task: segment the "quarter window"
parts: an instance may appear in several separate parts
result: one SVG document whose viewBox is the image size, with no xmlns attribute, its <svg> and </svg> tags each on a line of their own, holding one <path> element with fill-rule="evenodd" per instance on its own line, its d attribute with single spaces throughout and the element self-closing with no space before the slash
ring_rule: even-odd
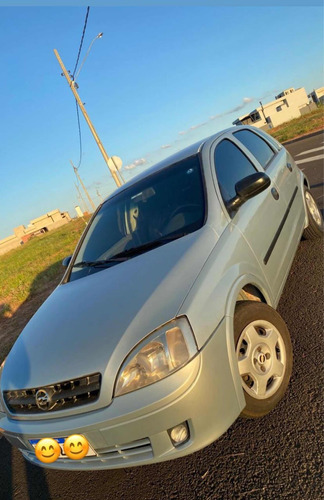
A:
<svg viewBox="0 0 324 500">
<path fill-rule="evenodd" d="M 218 182 L 222 196 L 226 205 L 229 200 L 236 196 L 235 184 L 240 180 L 248 176 L 257 172 L 253 165 L 249 160 L 237 146 L 229 140 L 225 139 L 216 147 L 214 156 L 215 166 Z"/>
<path fill-rule="evenodd" d="M 278 151 L 278 150 L 282 149 L 282 145 L 273 137 L 265 132 L 261 130 L 259 130 L 259 134 L 263 136 L 266 141 L 269 142 L 274 149 L 274 150 Z"/>
<path fill-rule="evenodd" d="M 234 133 L 234 136 L 251 152 L 261 165 L 265 168 L 270 161 L 274 155 L 273 151 L 267 143 L 260 137 L 254 133 L 248 130 L 241 130 Z"/>
</svg>

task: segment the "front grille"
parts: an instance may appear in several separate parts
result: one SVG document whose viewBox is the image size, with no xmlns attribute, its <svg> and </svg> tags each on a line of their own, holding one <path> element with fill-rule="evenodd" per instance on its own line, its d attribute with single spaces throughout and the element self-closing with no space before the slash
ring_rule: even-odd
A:
<svg viewBox="0 0 324 500">
<path fill-rule="evenodd" d="M 96 449 L 97 456 L 93 456 L 85 457 L 80 460 L 72 460 L 68 458 L 60 458 L 54 463 L 48 466 L 58 469 L 65 469 L 65 468 L 78 470 L 103 469 L 107 468 L 124 467 L 131 465 L 135 465 L 152 460 L 154 457 L 152 446 L 149 438 L 145 438 L 121 445 L 114 445 L 106 448 Z M 23 449 L 20 448 L 24 456 L 31 461 L 39 464 L 34 451 Z"/>
<path fill-rule="evenodd" d="M 121 445 L 117 445 L 111 446 L 107 448 L 97 450 L 98 456 L 107 460 L 131 460 L 136 459 L 147 458 L 147 455 L 152 456 L 152 447 L 149 438 L 146 438 L 131 442 Z"/>
<path fill-rule="evenodd" d="M 76 379 L 62 382 L 51 385 L 36 388 L 19 390 L 3 391 L 4 400 L 11 413 L 18 414 L 25 414 L 23 413 L 34 414 L 55 411 L 72 408 L 96 401 L 99 397 L 101 381 L 101 375 L 97 373 L 91 375 Z"/>
</svg>

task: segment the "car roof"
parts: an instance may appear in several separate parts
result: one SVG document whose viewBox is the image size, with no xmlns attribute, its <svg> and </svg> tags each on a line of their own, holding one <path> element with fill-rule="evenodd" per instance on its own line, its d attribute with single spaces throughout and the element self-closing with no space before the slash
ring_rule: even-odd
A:
<svg viewBox="0 0 324 500">
<path fill-rule="evenodd" d="M 235 126 L 218 132 L 210 136 L 200 140 L 192 144 L 170 156 L 169 156 L 151 167 L 146 169 L 129 180 L 124 184 L 120 187 L 111 193 L 104 201 L 104 202 L 115 196 L 145 178 L 178 162 L 183 160 L 200 152 L 204 144 L 208 141 L 217 139 L 220 136 L 228 132 L 239 129 Z"/>
</svg>

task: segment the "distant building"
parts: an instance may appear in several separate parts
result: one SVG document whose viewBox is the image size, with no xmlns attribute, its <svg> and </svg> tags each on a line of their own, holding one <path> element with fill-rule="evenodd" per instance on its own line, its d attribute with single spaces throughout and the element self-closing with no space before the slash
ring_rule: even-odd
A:
<svg viewBox="0 0 324 500">
<path fill-rule="evenodd" d="M 315 103 L 309 103 L 309 99 L 304 88 L 303 87 L 298 89 L 290 88 L 285 90 L 276 96 L 274 101 L 266 104 L 262 104 L 250 113 L 240 117 L 233 122 L 233 125 L 252 125 L 265 130 L 275 127 L 283 123 L 291 120 L 309 112 L 316 108 Z"/>
<path fill-rule="evenodd" d="M 14 228 L 14 234 L 4 239 L 0 240 L 0 255 L 1 255 L 13 249 L 18 247 L 28 241 L 31 237 L 39 235 L 57 228 L 69 222 L 71 218 L 67 212 L 61 212 L 57 209 L 30 221 L 27 228 L 23 225 Z"/>
<path fill-rule="evenodd" d="M 321 87 L 315 90 L 315 88 L 308 96 L 311 100 L 312 101 L 317 104 L 324 104 L 324 87 Z"/>
</svg>

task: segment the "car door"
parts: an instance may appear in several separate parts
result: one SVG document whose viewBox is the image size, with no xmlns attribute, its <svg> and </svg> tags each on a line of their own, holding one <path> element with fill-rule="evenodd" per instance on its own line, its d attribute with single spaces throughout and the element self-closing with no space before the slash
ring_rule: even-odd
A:
<svg viewBox="0 0 324 500">
<path fill-rule="evenodd" d="M 211 149 L 212 158 L 217 180 L 216 187 L 218 195 L 231 224 L 236 226 L 249 245 L 260 266 L 271 289 L 273 296 L 276 297 L 281 287 L 285 257 L 287 252 L 285 239 L 287 235 L 282 231 L 278 230 L 286 211 L 286 205 L 275 184 L 275 179 L 271 179 L 271 184 L 267 189 L 256 196 L 248 200 L 234 213 L 229 213 L 227 209 L 227 202 L 236 195 L 235 184 L 240 180 L 262 169 L 246 147 L 229 132 L 221 136 Z"/>
<path fill-rule="evenodd" d="M 261 132 L 254 130 L 244 128 L 233 132 L 233 136 L 240 142 L 240 146 L 246 147 L 249 152 L 253 157 L 254 163 L 258 164 L 261 170 L 264 170 L 271 179 L 277 190 L 283 198 L 287 206 L 291 203 L 292 197 L 296 196 L 295 192 L 298 185 L 297 169 L 293 166 L 291 157 L 284 147 L 276 147 L 267 140 L 267 134 L 263 133 L 261 137 Z"/>
<path fill-rule="evenodd" d="M 303 205 L 303 190 L 301 186 L 299 172 L 287 150 L 278 143 L 274 142 L 271 137 L 261 131 L 249 128 L 245 128 L 233 132 L 233 136 L 238 139 L 241 147 L 246 147 L 253 159 L 254 164 L 257 164 L 259 169 L 264 170 L 271 180 L 278 196 L 284 201 L 286 208 L 283 218 L 278 223 L 278 238 L 280 230 L 284 238 L 286 250 L 284 260 L 282 264 L 283 274 L 287 273 L 297 249 L 300 239 L 300 234 L 304 226 L 305 215 Z M 277 244 L 275 239 L 273 245 Z"/>
</svg>

